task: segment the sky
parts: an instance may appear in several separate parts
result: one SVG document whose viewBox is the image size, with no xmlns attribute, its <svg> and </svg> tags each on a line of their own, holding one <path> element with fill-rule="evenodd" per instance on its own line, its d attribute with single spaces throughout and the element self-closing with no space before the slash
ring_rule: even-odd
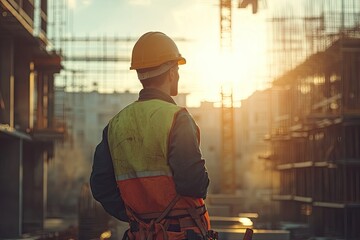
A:
<svg viewBox="0 0 360 240">
<path fill-rule="evenodd" d="M 72 12 L 70 35 L 82 36 L 86 35 L 95 36 L 109 36 L 132 37 L 137 38 L 149 31 L 161 31 L 173 38 L 187 38 L 187 42 L 177 42 L 178 48 L 187 61 L 186 65 L 180 67 L 180 72 L 179 92 L 188 93 L 188 102 L 192 105 L 197 105 L 202 101 L 220 102 L 221 98 L 221 89 L 233 89 L 234 101 L 239 102 L 258 89 L 263 89 L 269 86 L 269 81 L 267 77 L 267 27 L 266 18 L 268 9 L 260 7 L 258 14 L 252 14 L 250 5 L 245 9 L 236 8 L 237 2 L 233 0 L 232 17 L 232 50 L 225 50 L 220 48 L 220 10 L 218 0 L 90 0 L 67 0 L 67 4 Z M 142 87 L 137 80 L 135 71 L 128 72 L 122 80 L 125 84 L 120 85 L 127 90 L 136 91 Z M 260 5 L 264 1 L 260 0 Z"/>
</svg>

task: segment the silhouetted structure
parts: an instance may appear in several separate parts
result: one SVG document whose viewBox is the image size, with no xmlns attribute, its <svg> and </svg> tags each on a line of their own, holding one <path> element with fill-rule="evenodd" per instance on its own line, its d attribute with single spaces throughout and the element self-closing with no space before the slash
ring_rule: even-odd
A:
<svg viewBox="0 0 360 240">
<path fill-rule="evenodd" d="M 61 138 L 64 128 L 54 120 L 54 74 L 59 72 L 61 68 L 61 59 L 59 55 L 46 51 L 47 40 L 46 36 L 47 18 L 47 1 L 17 0 L 0 0 L 0 139 L 0 190 L 1 194 L 0 201 L 0 238 L 4 237 L 9 238 L 18 237 L 23 234 L 43 229 L 46 207 L 46 193 L 47 163 L 53 156 L 53 146 L 56 138 Z"/>
<path fill-rule="evenodd" d="M 275 168 L 279 173 L 280 187 L 274 190 L 273 199 L 280 202 L 280 217 L 282 221 L 302 224 L 303 231 L 293 231 L 292 239 L 305 239 L 311 236 L 325 236 L 340 239 L 360 239 L 359 225 L 360 221 L 360 40 L 360 3 L 356 1 L 320 1 L 304 1 L 304 11 L 298 10 L 305 16 L 295 16 L 291 7 L 286 7 L 288 13 L 273 18 L 273 36 L 279 38 L 275 43 L 274 70 L 288 70 L 274 80 L 272 90 L 277 92 L 279 108 L 272 125 L 271 141 L 273 149 L 271 157 Z"/>
</svg>

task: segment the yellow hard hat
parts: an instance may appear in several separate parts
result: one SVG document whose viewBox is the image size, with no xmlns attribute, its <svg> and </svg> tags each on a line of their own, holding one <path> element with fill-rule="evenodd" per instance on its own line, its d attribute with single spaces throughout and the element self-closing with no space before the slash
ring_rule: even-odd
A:
<svg viewBox="0 0 360 240">
<path fill-rule="evenodd" d="M 159 66 L 167 62 L 172 61 L 177 61 L 179 65 L 186 63 L 186 60 L 181 55 L 174 41 L 168 36 L 161 32 L 148 32 L 141 36 L 135 44 L 132 52 L 131 65 L 130 69 L 133 70 L 155 67 Z"/>
</svg>

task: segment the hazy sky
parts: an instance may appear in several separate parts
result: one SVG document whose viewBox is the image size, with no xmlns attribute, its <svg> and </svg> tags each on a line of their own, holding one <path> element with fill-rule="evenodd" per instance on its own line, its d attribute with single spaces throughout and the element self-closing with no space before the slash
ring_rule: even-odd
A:
<svg viewBox="0 0 360 240">
<path fill-rule="evenodd" d="M 177 43 L 180 51 L 187 60 L 187 64 L 180 67 L 180 91 L 190 93 L 189 100 L 194 102 L 205 101 L 219 101 L 221 85 L 232 85 L 234 89 L 235 102 L 250 95 L 256 88 L 264 88 L 266 84 L 266 44 L 267 40 L 266 33 L 266 19 L 267 9 L 260 9 L 258 14 L 253 15 L 250 7 L 243 9 L 236 8 L 236 1 L 233 1 L 232 32 L 232 52 L 224 54 L 220 49 L 220 12 L 217 0 L 88 0 L 68 0 L 69 5 L 73 12 L 72 29 L 74 35 L 92 35 L 97 36 L 102 35 L 128 37 L 128 36 L 137 38 L 147 31 L 161 31 L 172 37 L 186 38 L 191 41 L 184 43 Z M 137 81 L 135 73 L 126 74 L 125 82 L 129 82 L 127 88 L 136 91 L 140 86 Z"/>
</svg>

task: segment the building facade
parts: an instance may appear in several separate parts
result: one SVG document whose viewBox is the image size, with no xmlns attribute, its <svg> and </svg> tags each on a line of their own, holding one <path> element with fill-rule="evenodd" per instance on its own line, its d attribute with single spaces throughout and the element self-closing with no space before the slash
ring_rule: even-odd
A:
<svg viewBox="0 0 360 240">
<path fill-rule="evenodd" d="M 275 106 L 271 106 L 271 99 L 275 97 L 269 89 L 260 91 L 256 91 L 246 99 L 242 100 L 241 105 L 241 152 L 242 166 L 240 170 L 245 177 L 242 187 L 248 190 L 246 201 L 247 205 L 246 209 L 253 212 L 258 212 L 260 216 L 266 218 L 266 221 L 271 221 L 271 217 L 276 214 L 276 209 L 271 202 L 272 180 L 273 174 L 272 165 L 268 158 L 271 153 L 271 145 L 267 138 L 270 132 L 272 118 L 277 115 Z"/>
<path fill-rule="evenodd" d="M 64 129 L 62 125 L 58 123 L 54 117 L 54 74 L 61 70 L 61 57 L 53 52 L 48 52 L 46 48 L 48 41 L 46 36 L 47 22 L 47 1 L 15 0 L 0 0 L 0 139 L 0 190 L 1 194 L 0 203 L 0 238 L 19 238 L 24 234 L 43 230 L 46 214 L 47 164 L 54 156 L 54 139 L 62 138 Z"/>
<path fill-rule="evenodd" d="M 359 225 L 360 221 L 360 94 L 360 53 L 360 39 L 343 37 L 333 42 L 330 47 L 309 57 L 302 63 L 274 81 L 274 91 L 278 92 L 279 97 L 276 103 L 279 107 L 279 116 L 272 124 L 272 132 L 271 136 L 272 150 L 271 160 L 279 174 L 280 185 L 274 192 L 273 199 L 280 203 L 280 213 L 282 221 L 302 225 L 306 232 L 298 235 L 294 234 L 294 239 L 309 236 L 329 237 L 331 239 L 360 239 Z"/>
</svg>

